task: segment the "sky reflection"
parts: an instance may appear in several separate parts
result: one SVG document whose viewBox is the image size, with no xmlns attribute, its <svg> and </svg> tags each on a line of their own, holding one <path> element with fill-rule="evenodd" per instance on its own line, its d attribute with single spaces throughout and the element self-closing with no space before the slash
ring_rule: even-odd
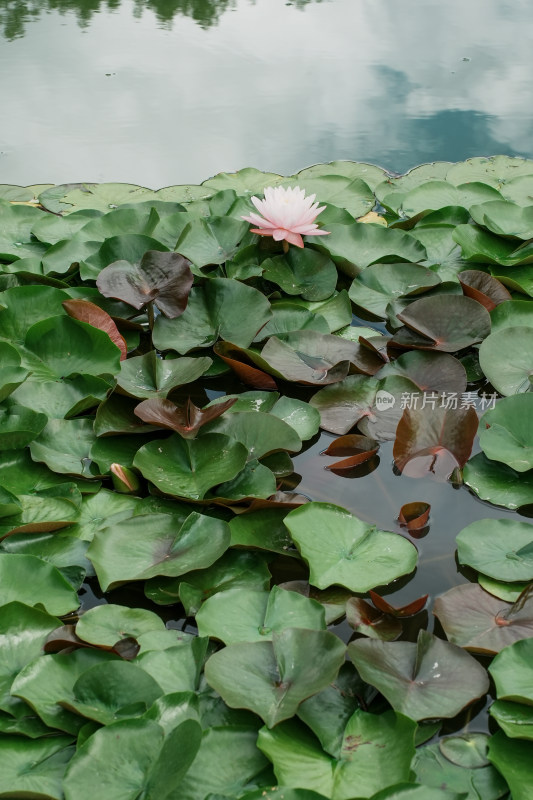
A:
<svg viewBox="0 0 533 800">
<path fill-rule="evenodd" d="M 249 165 L 287 175 L 313 163 L 337 159 L 369 161 L 399 172 L 429 160 L 459 160 L 475 155 L 503 154 L 533 156 L 532 53 L 527 35 L 532 23 L 527 0 L 508 2 L 473 0 L 469 3 L 407 0 L 398 5 L 381 0 L 327 0 L 311 2 L 276 0 L 87 0 L 0 1 L 0 101 L 4 112 L 0 135 L 0 182 L 20 184 L 77 181 L 126 181 L 154 187 L 200 181 L 217 172 L 234 170 Z"/>
</svg>

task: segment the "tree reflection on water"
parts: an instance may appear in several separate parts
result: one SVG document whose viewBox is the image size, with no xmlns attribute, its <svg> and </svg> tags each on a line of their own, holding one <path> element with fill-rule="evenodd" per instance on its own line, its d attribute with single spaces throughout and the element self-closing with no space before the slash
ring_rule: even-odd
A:
<svg viewBox="0 0 533 800">
<path fill-rule="evenodd" d="M 118 10 L 121 6 L 123 0 L 0 0 L 0 35 L 9 41 L 24 37 L 26 24 L 39 18 L 42 14 L 54 11 L 61 13 L 73 12 L 81 28 L 88 26 L 94 15 L 107 10 Z M 202 28 L 207 29 L 217 24 L 224 12 L 235 9 L 237 0 L 133 0 L 133 15 L 139 18 L 146 9 L 152 11 L 161 25 L 168 26 L 176 15 L 190 17 Z M 328 2 L 328 0 L 288 0 L 287 4 L 300 9 L 313 2 Z M 255 5 L 258 0 L 249 0 L 250 5 Z"/>
</svg>

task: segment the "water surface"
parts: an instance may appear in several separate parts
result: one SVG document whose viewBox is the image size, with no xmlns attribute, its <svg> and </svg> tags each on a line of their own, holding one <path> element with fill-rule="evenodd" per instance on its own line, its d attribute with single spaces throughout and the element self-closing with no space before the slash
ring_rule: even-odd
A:
<svg viewBox="0 0 533 800">
<path fill-rule="evenodd" d="M 0 0 L 0 183 L 28 184 L 85 181 L 123 181 L 155 187 L 201 181 L 214 174 L 250 165 L 288 175 L 313 163 L 342 159 L 373 162 L 399 172 L 426 161 L 496 154 L 533 156 L 533 60 L 530 4 L 523 0 L 471 0 L 467 5 L 457 0 L 405 0 L 400 4 L 381 0 L 85 0 Z"/>
</svg>

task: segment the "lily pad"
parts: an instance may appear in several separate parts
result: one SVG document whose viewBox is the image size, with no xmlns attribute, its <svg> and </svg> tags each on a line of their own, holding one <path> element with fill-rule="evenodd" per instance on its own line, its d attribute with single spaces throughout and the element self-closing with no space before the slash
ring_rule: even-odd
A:
<svg viewBox="0 0 533 800">
<path fill-rule="evenodd" d="M 192 720 L 187 720 L 176 727 L 165 738 L 163 729 L 156 723 L 149 720 L 125 720 L 96 731 L 77 751 L 67 770 L 64 786 L 66 800 L 83 800 L 94 796 L 94 792 L 103 793 L 111 800 L 133 800 L 141 794 L 163 800 L 173 795 L 197 754 L 201 739 L 201 729 L 198 723 Z M 108 774 L 107 765 L 111 762 L 114 766 L 112 776 Z"/>
<path fill-rule="evenodd" d="M 233 708 L 249 708 L 259 715 L 269 728 L 292 716 L 302 701 L 325 688 L 336 676 L 344 659 L 345 649 L 344 643 L 329 631 L 286 628 L 279 633 L 273 633 L 272 642 L 245 642 L 229 645 L 211 657 L 205 665 L 206 680 L 223 698 L 227 705 Z"/>
<path fill-rule="evenodd" d="M 395 709 L 416 720 L 453 717 L 463 708 L 486 693 L 489 687 L 488 677 L 484 668 L 471 656 L 459 647 L 439 639 L 425 630 L 420 630 L 417 643 L 405 642 L 384 642 L 373 639 L 364 639 L 353 642 L 348 646 L 348 652 L 363 680 L 376 687 L 387 699 Z"/>
<path fill-rule="evenodd" d="M 413 477 L 428 472 L 448 477 L 456 466 L 463 467 L 470 456 L 478 425 L 478 419 L 475 409 L 471 407 L 454 409 L 443 408 L 436 397 L 433 400 L 434 408 L 429 404 L 424 408 L 417 409 L 406 408 L 397 426 L 393 453 L 396 466 L 401 471 Z"/>
<path fill-rule="evenodd" d="M 426 259 L 426 252 L 423 246 L 406 233 L 400 231 L 387 229 L 379 225 L 372 225 L 356 223 L 347 225 L 337 223 L 329 225 L 330 235 L 320 242 L 319 250 L 327 251 L 340 270 L 353 279 L 366 267 L 374 263 L 401 262 L 417 262 Z"/>
<path fill-rule="evenodd" d="M 394 336 L 393 341 L 401 345 L 418 347 L 422 349 L 434 349 L 451 353 L 481 341 L 490 334 L 490 317 L 486 309 L 474 300 L 465 296 L 442 295 L 437 297 L 422 298 L 411 303 L 398 317 L 412 332 L 408 335 L 404 335 L 401 330 Z"/>
<path fill-rule="evenodd" d="M 525 522 L 520 522 L 513 519 L 486 519 L 476 521 L 461 530 L 457 537 L 458 559 L 460 564 L 467 564 L 482 573 L 498 580 L 509 581 L 533 581 L 533 525 Z"/>
<path fill-rule="evenodd" d="M 236 476 L 245 466 L 248 456 L 248 451 L 244 445 L 225 435 L 216 433 L 202 435 L 201 440 L 186 440 L 176 434 L 161 442 L 155 441 L 143 446 L 136 454 L 134 464 L 146 478 L 150 480 L 162 491 L 175 496 L 196 500 L 202 500 L 209 489 Z"/>
<path fill-rule="evenodd" d="M 176 388 L 196 380 L 203 375 L 212 364 L 212 360 L 206 357 L 194 358 L 162 359 L 157 357 L 153 350 L 146 354 L 127 359 L 122 365 L 117 378 L 118 386 L 132 397 L 145 398 L 157 397 L 166 398 L 169 393 Z"/>
<path fill-rule="evenodd" d="M 412 764 L 416 779 L 428 792 L 428 798 L 431 790 L 435 791 L 445 785 L 449 791 L 456 791 L 463 800 L 498 800 L 508 795 L 508 787 L 506 782 L 498 771 L 488 762 L 483 766 L 478 766 L 472 769 L 450 761 L 443 753 L 439 742 L 418 748 Z M 470 755 L 472 748 L 464 737 L 457 737 L 457 743 L 454 748 L 457 757 L 457 751 L 461 748 L 465 751 L 465 755 Z M 450 737 L 447 741 L 449 748 L 452 741 Z M 425 800 L 425 795 L 421 795 L 420 800 Z"/>
<path fill-rule="evenodd" d="M 508 737 L 513 738 L 533 740 L 533 706 L 504 700 L 496 700 L 490 707 L 489 712 L 491 716 L 498 724 L 503 731 Z"/>
<path fill-rule="evenodd" d="M 75 751 L 71 737 L 60 735 L 32 740 L 19 736 L 1 736 L 0 741 L 0 755 L 1 759 L 0 776 L 0 796 L 9 797 L 22 797 L 45 798 L 60 800 L 63 796 L 63 777 L 68 763 Z"/>
<path fill-rule="evenodd" d="M 505 463 L 513 469 L 521 473 L 533 468 L 533 433 L 528 421 L 533 413 L 533 394 L 528 393 L 505 397 L 492 409 L 486 412 L 480 421 L 480 426 L 479 434 L 481 447 L 489 459 Z"/>
<path fill-rule="evenodd" d="M 533 742 L 507 738 L 503 732 L 499 731 L 491 738 L 488 755 L 490 760 L 507 781 L 513 800 L 528 800 L 531 788 L 531 760 L 533 756 Z"/>
<path fill-rule="evenodd" d="M 364 270 L 354 280 L 350 287 L 349 294 L 352 301 L 370 313 L 383 319 L 387 319 L 387 307 L 390 302 L 400 297 L 416 295 L 440 283 L 440 278 L 434 272 L 418 264 L 404 263 L 385 264 L 372 264 Z"/>
<path fill-rule="evenodd" d="M 490 460 L 483 453 L 479 453 L 468 461 L 463 470 L 463 477 L 466 484 L 477 496 L 496 505 L 504 506 L 512 510 L 533 503 L 533 473 L 529 471 L 522 473 L 517 472 L 506 465 Z"/>
<path fill-rule="evenodd" d="M 152 301 L 167 318 L 178 318 L 185 310 L 193 281 L 193 277 L 188 260 L 178 253 L 152 251 L 148 250 L 143 256 L 139 264 L 131 264 L 126 261 L 117 261 L 104 268 L 97 277 L 96 285 L 103 296 L 117 298 L 140 310 Z"/>
<path fill-rule="evenodd" d="M 478 584 L 466 584 L 454 587 L 436 600 L 434 611 L 450 641 L 475 652 L 492 654 L 497 652 L 519 640 L 533 636 L 533 602 L 530 597 L 523 602 L 519 600 L 514 604 L 502 600 L 486 592 Z"/>
<path fill-rule="evenodd" d="M 531 665 L 531 659 L 533 655 L 533 638 L 524 639 L 506 647 L 498 654 L 489 667 L 489 671 L 495 683 L 498 700 L 508 700 L 533 706 L 533 688 L 530 675 Z"/>
<path fill-rule="evenodd" d="M 94 565 L 102 589 L 106 591 L 128 581 L 149 579 L 157 575 L 175 576 L 210 566 L 226 551 L 230 541 L 229 527 L 226 522 L 192 512 L 181 525 L 175 517 L 167 514 L 141 515 L 115 522 L 110 528 L 103 528 L 96 532 L 87 554 Z"/>
<path fill-rule="evenodd" d="M 259 331 L 271 317 L 270 305 L 267 299 L 257 289 L 234 280 L 219 278 L 212 278 L 203 286 L 195 287 L 191 292 L 186 310 L 178 319 L 170 320 L 160 315 L 156 320 L 153 333 L 153 344 L 160 350 L 175 350 L 182 355 L 196 348 L 209 347 L 220 338 L 242 347 L 248 347 Z"/>
<path fill-rule="evenodd" d="M 317 741 L 308 730 L 293 721 L 283 723 L 272 730 L 262 728 L 259 733 L 258 746 L 272 760 L 276 777 L 280 783 L 317 790 L 333 800 L 348 800 L 353 797 L 354 786 L 360 798 L 369 798 L 390 784 L 408 780 L 410 772 L 410 763 L 414 753 L 414 722 L 401 714 L 390 711 L 375 716 L 357 709 L 347 722 L 339 757 L 334 758 L 323 751 Z"/>
<path fill-rule="evenodd" d="M 59 570 L 47 562 L 33 555 L 0 553 L 0 604 L 4 605 L 14 600 L 32 606 L 41 606 L 49 614 L 61 616 L 78 608 L 79 602 L 77 595 L 72 586 L 64 577 Z"/>
<path fill-rule="evenodd" d="M 37 713 L 44 723 L 50 727 L 75 735 L 86 722 L 84 718 L 57 704 L 59 700 L 63 700 L 72 696 L 72 689 L 79 676 L 92 667 L 116 659 L 116 654 L 106 651 L 89 648 L 80 648 L 68 653 L 54 654 L 38 657 L 21 670 L 12 685 L 12 691 L 16 696 L 24 699 Z"/>
<path fill-rule="evenodd" d="M 165 630 L 164 624 L 160 618 L 152 612 L 139 608 L 129 608 L 112 604 L 93 607 L 81 615 L 76 626 L 76 633 L 79 638 L 93 645 L 111 648 L 120 640 L 131 637 L 135 638 L 144 633 Z"/>
<path fill-rule="evenodd" d="M 271 592 L 237 586 L 218 593 L 204 602 L 196 616 L 199 634 L 221 640 L 227 645 L 243 642 L 271 641 L 274 635 L 288 628 L 304 628 L 312 630 L 326 630 L 324 607 L 321 604 L 296 592 L 287 591 L 274 585 Z"/>
<path fill-rule="evenodd" d="M 345 586 L 353 591 L 363 593 L 378 585 L 384 585 L 413 570 L 417 562 L 417 550 L 411 543 L 397 534 L 377 530 L 375 526 L 362 521 L 343 508 L 327 503 L 309 503 L 290 512 L 284 522 L 310 569 L 310 583 L 322 589 L 334 584 Z"/>
<path fill-rule="evenodd" d="M 335 289 L 337 281 L 337 271 L 333 262 L 324 254 L 309 248 L 298 249 L 290 248 L 289 252 L 283 256 L 278 256 L 262 261 L 263 277 L 281 287 L 284 292 L 289 295 L 301 295 L 305 300 L 316 301 L 330 297 Z"/>
<path fill-rule="evenodd" d="M 480 347 L 479 355 L 481 367 L 487 378 L 497 391 L 505 396 L 523 392 L 531 391 L 533 371 L 533 328 L 521 325 L 516 327 L 507 327 L 490 334 Z"/>
</svg>

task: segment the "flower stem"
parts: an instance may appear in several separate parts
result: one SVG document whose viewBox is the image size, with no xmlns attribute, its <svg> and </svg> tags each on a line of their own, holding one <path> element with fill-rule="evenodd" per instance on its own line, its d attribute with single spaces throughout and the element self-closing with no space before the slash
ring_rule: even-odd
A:
<svg viewBox="0 0 533 800">
<path fill-rule="evenodd" d="M 153 331 L 154 323 L 154 316 L 153 301 L 151 301 L 147 306 L 148 321 L 149 325 L 150 331 Z"/>
<path fill-rule="evenodd" d="M 284 254 L 288 253 L 289 249 L 289 243 L 285 240 L 283 240 L 282 243 L 283 250 Z"/>
</svg>

